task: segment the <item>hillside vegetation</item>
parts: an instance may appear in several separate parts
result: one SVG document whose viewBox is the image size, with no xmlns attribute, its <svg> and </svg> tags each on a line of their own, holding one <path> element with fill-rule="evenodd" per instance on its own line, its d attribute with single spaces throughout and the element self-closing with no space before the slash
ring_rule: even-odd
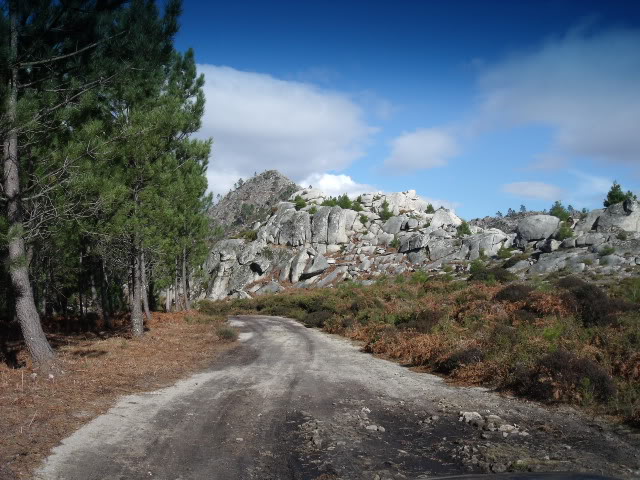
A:
<svg viewBox="0 0 640 480">
<path fill-rule="evenodd" d="M 561 402 L 580 405 L 594 411 L 618 416 L 640 426 L 640 279 L 629 279 L 608 290 L 572 276 L 557 277 L 545 282 L 500 284 L 490 277 L 489 281 L 458 281 L 448 275 L 429 276 L 421 271 L 408 275 L 381 278 L 374 284 L 367 286 L 347 281 L 332 289 L 294 290 L 250 299 L 200 302 L 200 311 L 215 316 L 243 313 L 254 313 L 291 317 L 310 327 L 317 327 L 364 343 L 364 350 L 468 384 L 489 386 L 521 396 L 549 403 Z"/>
</svg>

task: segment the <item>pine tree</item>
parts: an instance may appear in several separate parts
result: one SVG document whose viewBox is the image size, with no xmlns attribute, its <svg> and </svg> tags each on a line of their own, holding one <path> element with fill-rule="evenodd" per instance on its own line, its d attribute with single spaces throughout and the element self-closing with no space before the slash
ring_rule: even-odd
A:
<svg viewBox="0 0 640 480">
<path fill-rule="evenodd" d="M 606 198 L 603 203 L 604 207 L 608 207 L 613 205 L 619 203 L 623 202 L 627 200 L 637 200 L 637 196 L 630 191 L 623 192 L 622 188 L 618 182 L 614 181 L 612 186 L 608 193 Z"/>
<path fill-rule="evenodd" d="M 123 1 L 94 2 L 79 0 L 64 2 L 41 0 L 10 0 L 0 19 L 0 34 L 2 38 L 0 54 L 0 95 L 4 109 L 0 121 L 0 134 L 3 145 L 3 192 L 6 202 L 7 245 L 9 262 L 9 272 L 15 295 L 15 309 L 27 347 L 35 363 L 45 368 L 51 364 L 55 356 L 42 330 L 27 260 L 27 249 L 38 235 L 45 224 L 50 224 L 59 213 L 51 203 L 60 199 L 61 178 L 69 170 L 54 165 L 43 150 L 68 129 L 64 121 L 82 101 L 83 94 L 106 81 L 104 77 L 95 75 L 93 64 L 98 52 L 117 36 L 124 36 L 124 32 L 112 21 Z"/>
</svg>

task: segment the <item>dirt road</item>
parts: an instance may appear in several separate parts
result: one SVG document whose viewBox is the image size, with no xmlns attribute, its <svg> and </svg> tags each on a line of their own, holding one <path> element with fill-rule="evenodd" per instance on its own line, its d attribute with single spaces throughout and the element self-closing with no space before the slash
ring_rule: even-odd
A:
<svg viewBox="0 0 640 480">
<path fill-rule="evenodd" d="M 476 388 L 451 387 L 437 377 L 416 372 L 360 352 L 357 346 L 346 340 L 306 328 L 293 321 L 276 317 L 245 316 L 231 319 L 241 332 L 239 347 L 222 357 L 211 369 L 163 390 L 125 397 L 107 413 L 90 422 L 56 448 L 39 471 L 37 478 L 78 480 L 105 479 L 366 479 L 427 478 L 433 475 L 512 470 L 533 471 L 586 471 L 626 478 L 640 477 L 640 440 L 634 432 L 616 430 L 568 409 L 552 410 Z M 465 420 L 460 420 L 460 412 L 468 412 Z"/>
</svg>

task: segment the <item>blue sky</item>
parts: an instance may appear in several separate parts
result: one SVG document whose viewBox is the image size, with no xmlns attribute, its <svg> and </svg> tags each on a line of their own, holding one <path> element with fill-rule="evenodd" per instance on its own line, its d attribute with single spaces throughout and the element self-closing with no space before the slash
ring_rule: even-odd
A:
<svg viewBox="0 0 640 480">
<path fill-rule="evenodd" d="M 215 139 L 209 170 L 210 189 L 224 194 L 238 178 L 275 167 L 303 185 L 311 184 L 333 193 L 416 189 L 422 196 L 455 208 L 463 217 L 472 218 L 526 205 L 530 209 L 548 208 L 557 198 L 578 208 L 598 208 L 614 178 L 625 188 L 640 192 L 640 1 L 432 1 L 202 2 L 185 0 L 182 28 L 176 40 L 178 49 L 193 47 L 206 80 L 207 110 L 200 135 Z"/>
</svg>

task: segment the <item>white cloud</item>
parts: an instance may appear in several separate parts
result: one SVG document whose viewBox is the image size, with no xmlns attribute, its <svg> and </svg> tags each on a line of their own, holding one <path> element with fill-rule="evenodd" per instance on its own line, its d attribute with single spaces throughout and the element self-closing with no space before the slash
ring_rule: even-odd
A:
<svg viewBox="0 0 640 480">
<path fill-rule="evenodd" d="M 391 141 L 391 153 L 384 163 L 385 167 L 403 172 L 432 168 L 446 165 L 449 159 L 457 154 L 459 150 L 454 137 L 443 129 L 435 128 L 426 128 L 403 134 Z"/>
<path fill-rule="evenodd" d="M 562 198 L 563 190 L 556 186 L 542 182 L 532 181 L 527 181 L 523 182 L 516 182 L 503 185 L 502 189 L 505 192 L 521 198 L 548 200 L 558 200 Z"/>
<path fill-rule="evenodd" d="M 312 186 L 332 196 L 337 196 L 346 193 L 351 197 L 356 197 L 361 194 L 376 191 L 375 187 L 365 184 L 361 184 L 354 181 L 351 176 L 341 174 L 313 173 L 298 183 L 304 187 Z"/>
<path fill-rule="evenodd" d="M 580 27 L 563 36 L 550 40 L 538 50 L 516 56 L 502 63 L 486 69 L 480 79 L 481 95 L 481 110 L 477 126 L 484 128 L 508 125 L 538 125 L 552 127 L 554 137 L 551 153 L 555 155 L 585 156 L 604 161 L 639 164 L 640 160 L 640 136 L 637 132 L 640 112 L 640 31 L 619 29 L 593 34 Z"/>
<path fill-rule="evenodd" d="M 347 96 L 336 92 L 320 89 L 310 84 L 281 80 L 265 74 L 239 71 L 229 67 L 199 64 L 198 70 L 205 75 L 206 110 L 199 136 L 212 137 L 214 141 L 209 169 L 210 189 L 215 192 L 224 191 L 216 186 L 218 182 L 227 183 L 227 177 L 234 175 L 246 177 L 266 169 L 275 169 L 292 178 L 303 178 L 315 172 L 343 169 L 362 156 L 364 145 L 376 130 L 365 122 L 361 108 Z"/>
</svg>

